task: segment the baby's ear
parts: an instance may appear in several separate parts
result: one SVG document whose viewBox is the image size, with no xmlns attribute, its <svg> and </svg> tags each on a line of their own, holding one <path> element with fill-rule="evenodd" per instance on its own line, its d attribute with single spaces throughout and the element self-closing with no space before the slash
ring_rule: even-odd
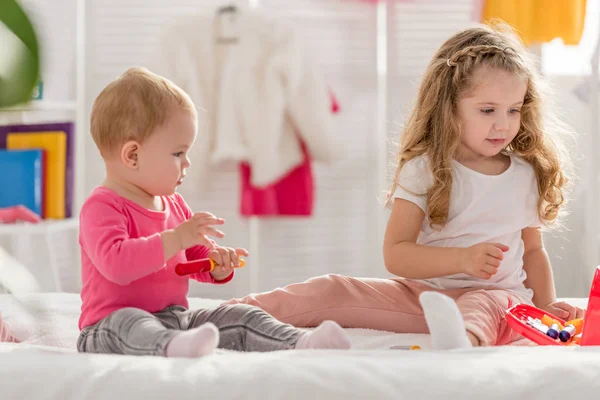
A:
<svg viewBox="0 0 600 400">
<path fill-rule="evenodd" d="M 133 169 L 137 169 L 139 165 L 138 158 L 138 153 L 140 146 L 137 141 L 130 140 L 123 145 L 121 151 L 120 157 L 122 162 L 128 167 Z"/>
</svg>

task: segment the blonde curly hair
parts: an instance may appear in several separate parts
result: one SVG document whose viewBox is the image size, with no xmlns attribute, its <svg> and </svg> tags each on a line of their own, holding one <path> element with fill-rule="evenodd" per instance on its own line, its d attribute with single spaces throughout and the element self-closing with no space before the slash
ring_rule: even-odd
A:
<svg viewBox="0 0 600 400">
<path fill-rule="evenodd" d="M 539 195 L 538 211 L 541 222 L 547 225 L 556 220 L 560 209 L 565 203 L 565 187 L 568 181 L 569 159 L 562 138 L 568 132 L 551 113 L 542 117 L 542 82 L 538 75 L 535 62 L 513 30 L 505 24 L 497 23 L 493 26 L 487 25 L 474 27 L 458 32 L 443 44 L 432 59 L 422 80 L 416 104 L 409 118 L 401 139 L 393 183 L 387 198 L 389 203 L 397 186 L 400 172 L 407 162 L 421 155 L 427 155 L 434 182 L 426 193 L 427 199 L 427 216 L 432 227 L 443 227 L 447 221 L 452 183 L 451 162 L 460 143 L 461 126 L 457 111 L 457 105 L 463 93 L 472 87 L 474 73 L 478 68 L 485 67 L 517 74 L 527 79 L 527 89 L 521 111 L 521 125 L 517 134 L 506 150 L 520 156 L 534 167 Z"/>
</svg>

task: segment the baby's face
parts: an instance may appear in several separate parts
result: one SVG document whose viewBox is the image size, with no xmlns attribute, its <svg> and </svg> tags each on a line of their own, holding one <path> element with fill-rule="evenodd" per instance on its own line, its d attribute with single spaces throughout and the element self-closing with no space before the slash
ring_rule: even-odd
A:
<svg viewBox="0 0 600 400">
<path fill-rule="evenodd" d="M 153 133 L 140 147 L 138 154 L 139 167 L 136 185 L 148 193 L 155 196 L 165 196 L 172 195 L 181 184 L 186 172 L 191 163 L 188 157 L 188 152 L 196 139 L 197 123 L 195 115 L 185 110 L 178 110 L 173 112 L 165 123 L 155 129 Z"/>
</svg>

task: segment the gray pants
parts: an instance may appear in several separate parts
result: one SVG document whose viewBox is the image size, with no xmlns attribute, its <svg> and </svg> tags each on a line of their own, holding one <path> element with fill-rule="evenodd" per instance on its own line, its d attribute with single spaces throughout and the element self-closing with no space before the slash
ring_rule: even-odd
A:
<svg viewBox="0 0 600 400">
<path fill-rule="evenodd" d="M 256 351 L 260 352 L 291 349 L 304 331 L 279 321 L 257 307 L 240 304 L 222 305 L 215 309 L 188 310 L 181 306 L 170 306 L 157 313 L 152 314 L 138 308 L 124 308 L 114 312 L 94 325 L 86 327 L 82 330 L 78 339 L 77 346 L 79 352 L 139 355 L 155 355 L 164 356 L 167 344 L 178 332 L 197 327 L 207 322 L 211 322 L 219 329 L 220 335 L 219 348 L 241 351 Z"/>
</svg>

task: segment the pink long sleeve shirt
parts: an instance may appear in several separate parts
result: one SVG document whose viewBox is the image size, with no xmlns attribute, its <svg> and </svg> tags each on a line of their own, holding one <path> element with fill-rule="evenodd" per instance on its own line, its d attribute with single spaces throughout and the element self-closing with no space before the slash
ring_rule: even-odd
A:
<svg viewBox="0 0 600 400">
<path fill-rule="evenodd" d="M 91 194 L 81 209 L 79 241 L 81 247 L 82 267 L 82 311 L 79 322 L 80 329 L 93 325 L 113 312 L 126 307 L 140 308 L 151 313 L 157 312 L 171 305 L 180 305 L 188 308 L 187 295 L 190 277 L 200 282 L 215 283 L 226 283 L 232 279 L 234 274 L 222 281 L 215 281 L 211 274 L 207 272 L 188 276 L 180 276 L 175 273 L 175 266 L 181 262 L 205 258 L 209 249 L 201 245 L 180 252 L 165 262 L 161 232 L 174 228 L 191 217 L 193 213 L 179 194 L 163 197 L 164 211 L 155 211 L 144 208 L 104 187 L 98 187 Z"/>
</svg>

